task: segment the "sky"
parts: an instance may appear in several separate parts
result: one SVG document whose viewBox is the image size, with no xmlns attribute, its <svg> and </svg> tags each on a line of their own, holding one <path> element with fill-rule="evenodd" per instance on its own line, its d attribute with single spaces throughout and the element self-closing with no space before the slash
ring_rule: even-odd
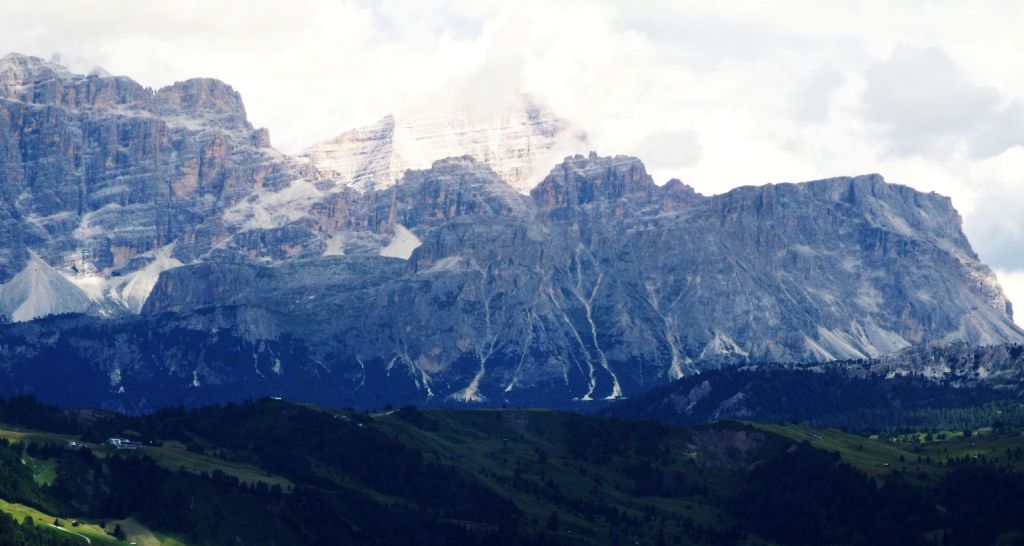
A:
<svg viewBox="0 0 1024 546">
<path fill-rule="evenodd" d="M 82 72 L 97 66 L 155 88 L 195 76 L 217 77 L 241 91 L 252 123 L 269 128 L 274 146 L 289 153 L 389 114 L 408 115 L 452 107 L 499 108 L 524 92 L 585 130 L 598 153 L 640 156 L 659 183 L 675 177 L 710 195 L 738 186 L 878 172 L 889 181 L 950 196 L 964 218 L 966 233 L 983 261 L 995 269 L 1009 298 L 1018 304 L 1017 323 L 1024 323 L 1024 37 L 1024 3 L 1000 1 L 785 1 L 587 0 L 445 1 L 441 0 L 263 1 L 177 0 L 173 2 L 4 0 L 0 6 L 0 53 L 17 52 L 51 58 Z"/>
</svg>

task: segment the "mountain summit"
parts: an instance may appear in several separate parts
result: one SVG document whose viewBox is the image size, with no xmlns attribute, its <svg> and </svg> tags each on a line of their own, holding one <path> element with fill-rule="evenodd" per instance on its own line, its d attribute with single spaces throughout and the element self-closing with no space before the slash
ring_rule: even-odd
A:
<svg viewBox="0 0 1024 546">
<path fill-rule="evenodd" d="M 373 125 L 347 131 L 336 137 L 308 148 L 301 154 L 316 170 L 318 176 L 361 191 L 385 189 L 395 184 L 406 170 L 427 169 L 436 159 L 468 155 L 489 166 L 506 182 L 520 192 L 527 192 L 538 183 L 551 164 L 569 152 L 579 152 L 587 146 L 585 133 L 524 96 L 508 107 L 491 112 L 477 112 L 467 108 L 403 118 L 388 115 Z"/>
</svg>

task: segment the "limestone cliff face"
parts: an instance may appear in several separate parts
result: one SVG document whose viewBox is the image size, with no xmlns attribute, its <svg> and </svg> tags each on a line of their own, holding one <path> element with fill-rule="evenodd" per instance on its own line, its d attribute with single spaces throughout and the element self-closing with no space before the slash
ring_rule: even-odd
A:
<svg viewBox="0 0 1024 546">
<path fill-rule="evenodd" d="M 62 67 L 32 57 L 10 55 L 0 60 L 0 236 L 0 282 L 5 282 L 24 268 L 30 247 L 98 299 L 124 305 L 119 293 L 123 283 L 107 282 L 113 277 L 129 275 L 155 260 L 160 250 L 171 244 L 181 261 L 192 261 L 208 251 L 231 230 L 218 224 L 221 212 L 258 189 L 278 187 L 297 177 L 280 155 L 269 147 L 266 133 L 249 125 L 239 94 L 217 80 L 191 80 L 154 91 L 123 77 L 72 74 Z"/>
<path fill-rule="evenodd" d="M 0 327 L 0 385 L 39 388 L 39 371 L 58 358 L 100 385 L 97 396 L 119 407 L 140 408 L 164 403 L 163 390 L 202 402 L 260 393 L 316 397 L 334 405 L 384 402 L 568 404 L 575 400 L 616 399 L 712 367 L 770 361 L 815 362 L 878 357 L 933 343 L 997 344 L 1024 340 L 995 278 L 972 251 L 949 199 L 886 182 L 878 175 L 742 188 L 706 197 L 676 179 L 658 187 L 637 158 L 575 155 L 565 158 L 525 195 L 503 169 L 533 153 L 480 157 L 468 152 L 398 173 L 390 162 L 400 156 L 396 129 L 388 124 L 350 136 L 346 150 L 364 150 L 326 170 L 314 160 L 289 158 L 270 148 L 266 132 L 250 126 L 238 93 L 217 80 L 191 80 L 153 91 L 122 77 L 75 74 L 30 56 L 7 56 L 0 63 L 0 321 L 27 321 L 47 315 L 85 312 L 109 318 L 63 317 Z M 531 149 L 533 141 L 504 132 L 500 151 Z M 389 182 L 356 187 L 346 181 L 362 169 Z M 527 113 L 538 132 L 546 117 Z M 465 147 L 419 148 L 442 154 Z"/>
<path fill-rule="evenodd" d="M 471 157 L 438 161 L 430 170 L 410 172 L 394 187 L 350 198 L 346 236 L 349 240 L 386 238 L 400 229 L 410 231 L 417 243 L 404 262 L 375 256 L 377 247 L 348 245 L 345 257 L 236 271 L 223 267 L 197 274 L 191 266 L 164 273 L 143 313 L 183 313 L 224 304 L 264 308 L 283 323 L 302 317 L 292 334 L 307 340 L 327 367 L 358 379 L 371 392 L 396 392 L 419 401 L 493 402 L 506 399 L 530 403 L 621 397 L 709 367 L 770 361 L 807 362 L 870 358 L 894 353 L 912 345 L 958 341 L 989 344 L 1021 340 L 1006 300 L 960 231 L 960 219 L 946 198 L 887 183 L 876 175 L 744 188 L 713 197 L 701 196 L 678 182 L 656 187 L 636 158 L 568 157 L 526 199 Z M 367 273 L 373 281 L 353 282 Z"/>
</svg>

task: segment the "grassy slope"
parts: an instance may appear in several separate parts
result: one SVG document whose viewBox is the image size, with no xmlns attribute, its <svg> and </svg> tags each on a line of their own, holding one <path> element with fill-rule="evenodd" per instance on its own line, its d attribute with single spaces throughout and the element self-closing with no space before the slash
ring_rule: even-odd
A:
<svg viewBox="0 0 1024 546">
<path fill-rule="evenodd" d="M 624 471 L 630 462 L 630 448 L 599 461 L 575 456 L 569 446 L 578 439 L 571 436 L 583 425 L 602 442 L 612 442 L 625 431 L 640 424 L 543 410 L 511 411 L 432 410 L 424 412 L 431 426 L 417 426 L 394 412 L 375 415 L 367 426 L 375 427 L 435 460 L 455 466 L 508 498 L 527 515 L 526 527 L 537 532 L 550 534 L 553 543 L 607 542 L 610 530 L 602 518 L 591 521 L 573 508 L 574 503 L 593 502 L 612 507 L 627 516 L 647 522 L 652 512 L 662 516 L 666 532 L 674 533 L 680 520 L 712 528 L 728 523 L 712 498 L 699 493 L 676 498 L 635 495 L 631 478 Z M 1024 437 L 988 435 L 920 443 L 893 443 L 832 430 L 821 430 L 799 425 L 767 425 L 755 423 L 725 423 L 713 426 L 721 430 L 740 430 L 751 428 L 799 442 L 806 441 L 816 448 L 839 452 L 845 461 L 879 479 L 899 468 L 917 480 L 926 480 L 949 471 L 942 463 L 946 458 L 981 456 L 995 458 L 1024 472 L 1024 462 L 1006 460 L 1005 450 L 1024 446 Z M 232 462 L 187 451 L 180 443 L 168 442 L 161 447 L 146 447 L 141 451 L 171 470 L 181 466 L 194 473 L 220 470 L 243 481 L 287 485 L 288 481 L 251 465 Z M 714 465 L 696 465 L 692 438 L 702 427 L 666 427 L 660 444 L 668 455 L 655 457 L 659 472 L 698 474 L 718 492 L 731 486 L 727 472 L 716 472 Z M 135 542 L 149 546 L 176 546 L 183 544 L 151 531 L 132 519 L 119 522 Z M 72 436 L 0 427 L 0 437 L 21 441 L 64 443 Z M 658 524 L 651 522 L 639 526 L 621 538 L 627 543 L 655 543 Z M 48 524 L 54 518 L 20 505 L 0 503 L 0 507 L 20 520 L 31 514 L 38 524 Z M 54 469 L 44 461 L 27 461 L 38 484 L 52 482 Z M 557 514 L 562 526 L 556 533 L 545 530 L 545 523 L 552 513 Z M 98 527 L 83 527 L 80 532 L 99 532 L 94 544 L 112 543 Z M 368 491 L 372 497 L 401 504 L 407 501 Z M 100 456 L 114 452 L 109 446 L 89 445 Z M 338 481 L 356 489 L 361 486 L 338 475 Z M 510 485 L 518 474 L 520 486 Z M 346 412 L 323 410 L 341 416 Z"/>
<path fill-rule="evenodd" d="M 237 462 L 224 460 L 202 454 L 190 452 L 181 444 L 177 442 L 168 442 L 160 447 L 142 447 L 141 451 L 152 458 L 160 465 L 166 468 L 173 469 L 183 467 L 189 472 L 197 474 L 219 470 L 244 482 L 250 484 L 260 482 L 265 483 L 269 486 L 278 485 L 285 487 L 291 483 L 286 479 L 269 473 L 253 465 Z"/>
<path fill-rule="evenodd" d="M 7 439 L 13 442 L 17 442 L 22 441 L 40 443 L 63 443 L 70 440 L 78 440 L 76 436 L 43 431 L 27 430 L 15 427 L 11 427 L 0 425 L 0 438 Z"/>
<path fill-rule="evenodd" d="M 36 459 L 25 453 L 23 456 L 23 461 L 32 471 L 34 480 L 36 484 L 44 486 L 48 485 L 52 485 L 56 478 L 57 470 L 56 462 L 49 460 L 42 460 Z"/>
<path fill-rule="evenodd" d="M 895 467 L 900 464 L 900 457 L 909 460 L 914 455 L 900 446 L 831 429 L 821 430 L 801 425 L 787 425 L 763 424 L 750 422 L 749 424 L 757 428 L 783 436 L 799 442 L 808 441 L 814 448 L 839 452 L 845 461 L 870 475 L 878 477 L 886 475 Z"/>
<path fill-rule="evenodd" d="M 222 460 L 212 457 L 187 451 L 180 443 L 169 442 L 160 447 L 143 447 L 140 451 L 151 457 L 161 466 L 174 470 L 181 468 L 196 474 L 218 470 L 247 483 L 263 482 L 270 486 L 277 485 L 286 486 L 290 484 L 288 480 L 268 473 L 252 465 Z M 183 542 L 166 534 L 153 531 L 134 519 L 107 521 L 107 528 L 112 530 L 119 523 L 128 536 L 128 542 L 143 546 L 186 546 Z M 0 437 L 15 442 L 32 442 L 42 444 L 63 444 L 70 440 L 81 441 L 78 436 L 23 429 L 0 425 Z M 20 522 L 27 516 L 32 516 L 37 526 L 49 526 L 55 519 L 54 515 L 45 514 L 33 508 L 0 500 L 0 511 L 9 513 Z M 65 522 L 65 530 L 90 538 L 93 545 L 106 545 L 125 544 L 114 539 L 95 523 L 86 523 L 83 519 L 79 528 L 70 527 L 71 518 Z M 33 471 L 33 479 L 40 485 L 51 485 L 56 476 L 56 469 L 53 462 L 36 460 L 26 455 L 25 462 Z M 84 443 L 98 456 L 107 456 L 117 451 L 112 446 Z"/>
<path fill-rule="evenodd" d="M 159 447 L 149 446 L 141 447 L 140 451 L 153 459 L 160 465 L 171 470 L 182 468 L 194 474 L 219 470 L 246 483 L 264 482 L 269 486 L 278 485 L 285 487 L 291 483 L 286 479 L 266 472 L 252 465 L 224 460 L 186 450 L 184 446 L 177 442 L 168 442 Z M 0 437 L 15 442 L 32 442 L 42 444 L 63 444 L 70 440 L 82 441 L 78 436 L 21 429 L 0 424 Z M 52 483 L 55 476 L 55 470 L 45 462 L 25 460 L 33 468 L 37 483 L 44 484 Z M 116 449 L 109 445 L 101 444 L 83 443 L 95 454 L 101 457 L 116 453 Z"/>
<path fill-rule="evenodd" d="M 185 543 L 162 533 L 155 533 L 140 523 L 132 519 L 105 521 L 106 529 L 113 530 L 116 525 L 121 525 L 128 538 L 127 543 L 133 543 L 139 546 L 186 546 Z M 63 531 L 90 539 L 89 544 L 96 546 L 110 546 L 127 544 L 113 538 L 95 521 L 78 520 L 80 524 L 77 528 L 71 525 L 72 519 L 61 520 Z M 0 511 L 10 514 L 20 522 L 27 516 L 32 516 L 35 526 L 53 528 L 54 516 L 24 505 L 0 500 Z"/>
<path fill-rule="evenodd" d="M 62 520 L 63 528 L 67 531 L 88 538 L 91 544 L 98 546 L 110 546 L 123 544 L 107 534 L 96 522 L 86 522 L 80 519 L 80 527 L 71 527 L 71 520 Z M 51 527 L 55 517 L 30 507 L 0 500 L 0 510 L 11 515 L 19 522 L 23 521 L 26 516 L 32 516 L 35 526 L 44 527 Z M 83 538 L 83 543 L 87 542 Z"/>
<path fill-rule="evenodd" d="M 568 448 L 568 431 L 596 418 L 545 410 L 508 411 L 486 410 L 431 410 L 423 412 L 435 425 L 420 428 L 394 412 L 374 415 L 370 424 L 441 463 L 457 467 L 513 501 L 528 517 L 526 524 L 533 531 L 544 532 L 544 523 L 554 512 L 562 522 L 561 539 L 568 540 L 589 530 L 597 540 L 607 537 L 609 530 L 601 518 L 591 522 L 571 507 L 575 502 L 598 502 L 642 521 L 652 511 L 672 522 L 686 520 L 699 525 L 714 528 L 728 522 L 712 498 L 698 494 L 673 499 L 633 494 L 631 479 L 622 472 L 629 461 L 628 452 L 599 463 L 575 458 Z M 820 430 L 798 425 L 765 425 L 754 423 L 723 423 L 715 427 L 750 427 L 799 442 L 807 441 L 816 448 L 839 452 L 845 461 L 879 479 L 898 469 L 906 472 L 916 481 L 929 480 L 950 470 L 940 462 L 946 457 L 1001 453 L 1008 447 L 1024 446 L 1024 437 L 978 437 L 915 445 L 892 443 L 833 430 Z M 657 466 L 662 473 L 695 473 L 690 433 L 701 427 L 668 427 L 663 444 L 673 455 Z M 241 470 L 220 459 L 201 456 L 206 470 L 218 468 L 238 477 L 266 478 L 253 466 Z M 698 472 L 719 494 L 731 486 L 727 473 L 704 468 Z M 656 526 L 649 525 L 624 538 L 644 542 L 655 539 Z M 195 455 L 169 443 L 157 454 L 182 458 Z M 360 485 L 324 470 L 326 476 L 347 487 L 359 489 Z M 401 504 L 407 501 L 371 491 L 363 491 L 375 499 Z M 632 426 L 627 421 L 608 420 L 608 430 Z M 516 470 L 528 487 L 511 487 Z M 675 523 L 665 523 L 667 532 L 674 531 Z M 172 468 L 176 463 L 166 459 L 160 462 Z M 344 416 L 344 411 L 321 410 Z M 538 462 L 542 452 L 546 462 Z M 931 456 L 933 461 L 917 460 Z"/>
<path fill-rule="evenodd" d="M 125 532 L 128 538 L 128 542 L 141 546 L 187 546 L 186 543 L 165 534 L 152 531 L 136 520 L 130 518 L 123 520 L 115 520 L 106 524 L 111 528 L 115 525 L 120 525 Z M 122 545 L 125 543 L 117 543 Z"/>
<path fill-rule="evenodd" d="M 566 498 L 578 500 L 598 500 L 636 518 L 645 518 L 644 512 L 652 508 L 676 520 L 689 519 L 698 524 L 715 527 L 718 521 L 719 511 L 698 494 L 686 499 L 670 499 L 629 495 L 622 491 L 630 489 L 630 481 L 614 469 L 621 460 L 603 464 L 577 460 L 566 450 L 566 429 L 582 416 L 544 410 L 512 411 L 435 410 L 424 412 L 441 426 L 437 431 L 421 430 L 393 414 L 377 415 L 374 423 L 393 436 L 428 453 L 435 453 L 439 461 L 457 466 L 496 490 L 501 491 L 540 526 L 551 513 L 557 513 L 563 525 L 563 535 L 579 534 L 589 528 L 598 537 L 605 537 L 609 531 L 600 521 L 592 522 L 582 518 L 570 508 L 526 492 L 502 485 L 513 477 L 517 463 L 527 463 L 520 467 L 522 477 L 542 489 L 550 489 L 549 482 Z M 683 429 L 672 428 L 665 442 L 675 454 L 686 453 L 689 438 Z M 655 526 L 646 526 L 631 539 L 653 544 Z M 666 471 L 684 470 L 688 456 L 681 456 L 662 469 Z M 538 462 L 539 452 L 547 455 L 546 465 Z"/>
<path fill-rule="evenodd" d="M 839 452 L 844 461 L 875 477 L 883 477 L 895 470 L 905 470 L 913 479 L 922 480 L 926 476 L 941 475 L 951 470 L 944 463 L 948 459 L 961 458 L 984 457 L 1014 468 L 1017 472 L 1024 472 L 1024 461 L 1007 458 L 1007 449 L 1024 448 L 1024 435 L 995 435 L 984 429 L 977 431 L 974 436 L 966 437 L 959 433 L 943 440 L 924 441 L 924 434 L 918 435 L 915 441 L 892 443 L 873 438 L 868 438 L 832 429 L 822 430 L 800 425 L 783 425 L 748 423 L 753 426 L 798 441 L 807 441 L 815 448 Z"/>
</svg>

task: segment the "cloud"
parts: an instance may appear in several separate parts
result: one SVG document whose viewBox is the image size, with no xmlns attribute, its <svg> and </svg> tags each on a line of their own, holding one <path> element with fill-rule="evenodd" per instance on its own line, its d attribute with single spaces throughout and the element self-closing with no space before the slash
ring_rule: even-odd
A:
<svg viewBox="0 0 1024 546">
<path fill-rule="evenodd" d="M 1003 270 L 996 270 L 997 277 L 1005 293 L 1011 302 L 1015 302 L 1014 309 L 1014 321 L 1019 326 L 1024 327 L 1024 270 L 1011 271 Z"/>
<path fill-rule="evenodd" d="M 894 151 L 901 154 L 919 153 L 948 154 L 964 143 L 972 155 L 983 158 L 997 155 L 1015 144 L 1024 144 L 1024 107 L 1019 100 L 1007 101 L 992 87 L 974 84 L 962 74 L 950 56 L 940 47 L 920 48 L 901 44 L 885 62 L 877 63 L 867 71 L 864 104 L 867 117 L 885 127 L 887 136 Z"/>
<path fill-rule="evenodd" d="M 701 146 L 696 133 L 689 130 L 681 130 L 653 133 L 648 135 L 640 145 L 629 152 L 642 158 L 646 166 L 651 170 L 672 170 L 691 165 L 697 162 L 701 155 Z"/>
<path fill-rule="evenodd" d="M 1024 147 L 1016 146 L 996 156 L 982 161 L 967 163 L 963 179 L 979 181 L 971 186 L 974 193 L 972 197 L 973 206 L 966 220 L 965 228 L 976 250 L 983 259 L 997 267 L 1009 270 L 1024 270 Z M 1024 300 L 1020 300 L 1019 308 L 1024 314 Z"/>
<path fill-rule="evenodd" d="M 822 66 L 813 73 L 794 91 L 792 101 L 794 115 L 799 119 L 815 122 L 822 122 L 827 121 L 830 115 L 835 94 L 839 91 L 845 80 L 842 74 L 837 68 L 830 66 Z"/>
</svg>

